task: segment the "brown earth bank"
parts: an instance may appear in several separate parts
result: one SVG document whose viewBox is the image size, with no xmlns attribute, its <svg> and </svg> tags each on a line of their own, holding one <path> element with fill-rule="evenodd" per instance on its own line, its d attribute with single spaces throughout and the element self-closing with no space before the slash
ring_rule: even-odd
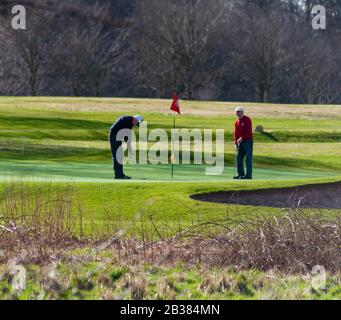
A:
<svg viewBox="0 0 341 320">
<path fill-rule="evenodd" d="M 192 195 L 191 198 L 198 201 L 215 203 L 239 205 L 256 206 L 279 208 L 307 208 L 330 209 L 341 209 L 341 181 L 334 183 L 309 185 L 287 188 L 264 189 L 249 191 L 223 191 L 205 194 Z"/>
</svg>

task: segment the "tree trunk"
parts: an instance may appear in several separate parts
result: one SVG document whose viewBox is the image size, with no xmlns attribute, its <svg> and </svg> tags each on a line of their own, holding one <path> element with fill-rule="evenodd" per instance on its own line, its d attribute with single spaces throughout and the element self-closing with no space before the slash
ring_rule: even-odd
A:
<svg viewBox="0 0 341 320">
<path fill-rule="evenodd" d="M 96 77 L 95 84 L 95 95 L 96 97 L 100 97 L 101 92 L 100 91 L 100 85 L 98 80 L 97 79 Z"/>
<path fill-rule="evenodd" d="M 30 88 L 30 92 L 31 96 L 37 96 L 38 91 L 37 86 L 37 72 L 35 70 L 31 70 L 30 79 L 29 77 Z"/>
<path fill-rule="evenodd" d="M 189 100 L 193 100 L 193 78 L 191 74 L 191 70 L 190 72 L 188 69 L 186 77 L 187 78 L 186 83 L 186 87 L 185 89 L 188 101 Z"/>
<path fill-rule="evenodd" d="M 265 88 L 263 83 L 259 83 L 256 89 L 256 101 L 261 103 L 265 102 Z"/>
</svg>

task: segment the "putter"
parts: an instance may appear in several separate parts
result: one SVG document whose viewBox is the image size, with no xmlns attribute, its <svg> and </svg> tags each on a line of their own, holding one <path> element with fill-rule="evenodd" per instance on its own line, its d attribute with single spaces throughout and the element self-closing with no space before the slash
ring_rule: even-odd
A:
<svg viewBox="0 0 341 320">
<path fill-rule="evenodd" d="M 236 150 L 235 163 L 235 171 L 234 176 L 238 176 L 238 159 L 239 147 L 240 147 L 238 143 Z"/>
</svg>

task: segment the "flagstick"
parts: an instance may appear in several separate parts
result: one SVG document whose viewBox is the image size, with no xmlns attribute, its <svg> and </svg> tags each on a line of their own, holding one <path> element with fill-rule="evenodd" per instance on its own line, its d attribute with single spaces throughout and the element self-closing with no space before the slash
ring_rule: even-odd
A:
<svg viewBox="0 0 341 320">
<path fill-rule="evenodd" d="M 172 133 L 171 137 L 172 135 L 172 152 L 171 161 L 172 165 L 171 170 L 171 179 L 174 180 L 174 162 L 173 158 L 174 154 L 174 137 Z M 174 114 L 173 126 L 173 130 L 174 130 L 176 126 L 176 122 L 175 113 Z"/>
</svg>

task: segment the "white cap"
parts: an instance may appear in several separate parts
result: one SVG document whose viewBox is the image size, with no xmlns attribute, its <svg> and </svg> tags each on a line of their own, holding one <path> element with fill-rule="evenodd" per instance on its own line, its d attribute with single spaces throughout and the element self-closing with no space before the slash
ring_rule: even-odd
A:
<svg viewBox="0 0 341 320">
<path fill-rule="evenodd" d="M 235 111 L 238 112 L 243 112 L 244 114 L 244 109 L 241 107 L 237 107 Z"/>
<path fill-rule="evenodd" d="M 140 126 L 143 122 L 144 120 L 142 116 L 138 115 L 134 116 L 134 117 L 137 121 L 138 122 L 138 126 Z"/>
</svg>

